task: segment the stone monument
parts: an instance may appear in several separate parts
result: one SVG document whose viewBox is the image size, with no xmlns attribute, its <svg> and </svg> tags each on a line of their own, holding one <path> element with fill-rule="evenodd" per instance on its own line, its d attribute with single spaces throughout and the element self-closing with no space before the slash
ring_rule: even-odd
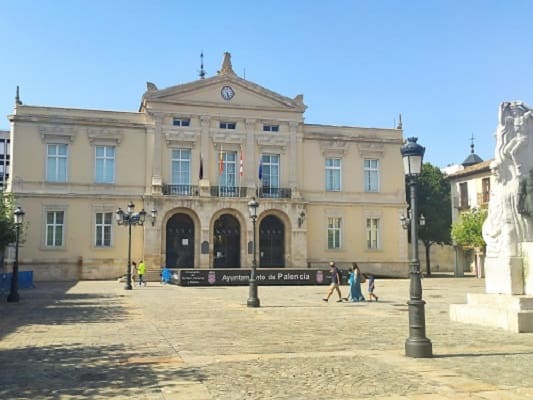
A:
<svg viewBox="0 0 533 400">
<path fill-rule="evenodd" d="M 474 323 L 498 327 L 515 332 L 533 332 L 533 111 L 524 102 L 503 102 L 500 107 L 498 126 L 496 132 L 496 146 L 494 159 L 491 163 L 492 182 L 487 218 L 483 226 L 483 236 L 486 243 L 485 276 L 486 294 L 467 294 L 467 304 L 450 305 L 450 318 L 456 321 Z"/>
</svg>

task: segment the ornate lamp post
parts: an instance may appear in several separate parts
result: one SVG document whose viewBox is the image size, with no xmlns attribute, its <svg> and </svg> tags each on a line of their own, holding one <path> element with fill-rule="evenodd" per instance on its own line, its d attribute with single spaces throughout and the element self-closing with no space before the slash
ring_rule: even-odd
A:
<svg viewBox="0 0 533 400">
<path fill-rule="evenodd" d="M 253 247 L 252 245 L 253 253 L 253 257 L 251 273 L 249 283 L 249 297 L 247 301 L 247 307 L 260 307 L 260 301 L 258 297 L 257 291 L 256 272 L 257 265 L 256 252 L 256 230 L 257 210 L 259 205 L 254 196 L 248 203 L 249 215 L 252 221 L 253 227 Z"/>
<path fill-rule="evenodd" d="M 7 298 L 7 302 L 19 302 L 18 285 L 18 256 L 19 240 L 20 226 L 22 225 L 23 219 L 25 213 L 20 206 L 16 206 L 18 207 L 14 211 L 14 221 L 16 229 L 15 255 L 15 260 L 13 266 L 13 270 L 11 282 L 10 292 Z"/>
<path fill-rule="evenodd" d="M 128 259 L 126 279 L 125 290 L 132 290 L 131 275 L 131 229 L 132 225 L 138 225 L 142 226 L 144 224 L 146 216 L 146 212 L 143 208 L 139 213 L 134 213 L 135 205 L 130 201 L 127 207 L 127 212 L 124 212 L 120 207 L 116 211 L 116 220 L 118 225 L 123 225 L 128 227 Z M 152 221 L 152 225 L 154 225 L 157 212 L 155 209 L 152 209 L 151 214 Z"/>
<path fill-rule="evenodd" d="M 401 149 L 405 172 L 410 190 L 410 213 L 407 219 L 403 216 L 401 224 L 407 226 L 408 221 L 410 223 L 411 233 L 412 258 L 409 263 L 410 285 L 410 300 L 407 302 L 409 310 L 409 336 L 406 340 L 405 345 L 405 350 L 406 356 L 418 358 L 425 357 L 432 357 L 432 342 L 426 337 L 425 320 L 425 312 L 424 307 L 425 303 L 422 299 L 422 289 L 420 271 L 420 266 L 418 252 L 418 232 L 417 213 L 416 194 L 417 178 L 421 171 L 424 152 L 425 148 L 417 143 L 417 138 L 413 137 L 408 139 Z"/>
</svg>

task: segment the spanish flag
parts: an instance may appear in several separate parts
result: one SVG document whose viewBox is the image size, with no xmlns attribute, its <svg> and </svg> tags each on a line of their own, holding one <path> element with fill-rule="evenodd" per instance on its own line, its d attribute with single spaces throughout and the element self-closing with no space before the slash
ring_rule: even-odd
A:
<svg viewBox="0 0 533 400">
<path fill-rule="evenodd" d="M 224 170 L 224 161 L 223 154 L 222 143 L 220 146 L 219 164 L 219 172 L 221 176 Z"/>
</svg>

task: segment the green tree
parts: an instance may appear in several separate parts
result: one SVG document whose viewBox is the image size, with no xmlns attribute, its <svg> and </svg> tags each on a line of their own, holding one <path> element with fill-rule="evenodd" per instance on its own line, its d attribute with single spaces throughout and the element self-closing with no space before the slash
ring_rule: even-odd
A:
<svg viewBox="0 0 533 400">
<path fill-rule="evenodd" d="M 8 194 L 0 193 L 0 267 L 4 268 L 3 267 L 4 255 L 4 251 L 7 246 L 12 243 L 16 240 L 16 230 L 14 222 L 13 217 L 14 204 L 12 195 Z"/>
<path fill-rule="evenodd" d="M 426 268 L 426 275 L 431 276 L 431 270 L 430 249 L 433 244 L 446 245 L 451 243 L 450 231 L 451 223 L 451 212 L 450 185 L 439 168 L 434 166 L 429 163 L 424 163 L 422 167 L 421 173 L 418 178 L 417 198 L 418 204 L 418 212 L 424 215 L 425 225 L 419 227 L 419 238 L 423 243 L 425 248 Z"/>
<path fill-rule="evenodd" d="M 487 209 L 471 209 L 473 210 L 461 214 L 459 221 L 452 225 L 451 234 L 452 239 L 460 246 L 466 247 L 483 248 L 486 244 L 482 236 L 482 227 L 487 215 Z"/>
</svg>

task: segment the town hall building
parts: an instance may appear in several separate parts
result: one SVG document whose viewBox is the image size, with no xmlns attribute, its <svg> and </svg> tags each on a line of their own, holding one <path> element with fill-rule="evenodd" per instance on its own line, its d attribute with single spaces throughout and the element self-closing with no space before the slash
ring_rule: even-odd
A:
<svg viewBox="0 0 533 400">
<path fill-rule="evenodd" d="M 18 98 L 10 120 L 10 172 L 6 187 L 25 212 L 24 240 L 20 248 L 20 269 L 32 269 L 36 280 L 79 279 L 109 279 L 123 275 L 128 258 L 129 229 L 115 223 L 115 212 L 133 202 L 136 211 L 146 210 L 148 214 L 145 225 L 131 227 L 132 260 L 144 260 L 149 269 L 174 268 L 216 269 L 221 268 L 250 268 L 253 260 L 253 225 L 248 212 L 248 202 L 255 197 L 259 204 L 256 235 L 258 268 L 322 268 L 331 260 L 345 267 L 356 260 L 364 271 L 388 275 L 407 276 L 408 247 L 406 234 L 399 221 L 406 208 L 404 177 L 400 148 L 403 143 L 401 126 L 391 129 L 308 124 L 304 122 L 305 105 L 302 95 L 286 97 L 240 77 L 233 71 L 229 53 L 225 53 L 222 66 L 217 75 L 162 89 L 149 81 L 138 111 L 124 112 L 25 105 Z M 158 211 L 152 224 L 150 210 Z"/>
</svg>

